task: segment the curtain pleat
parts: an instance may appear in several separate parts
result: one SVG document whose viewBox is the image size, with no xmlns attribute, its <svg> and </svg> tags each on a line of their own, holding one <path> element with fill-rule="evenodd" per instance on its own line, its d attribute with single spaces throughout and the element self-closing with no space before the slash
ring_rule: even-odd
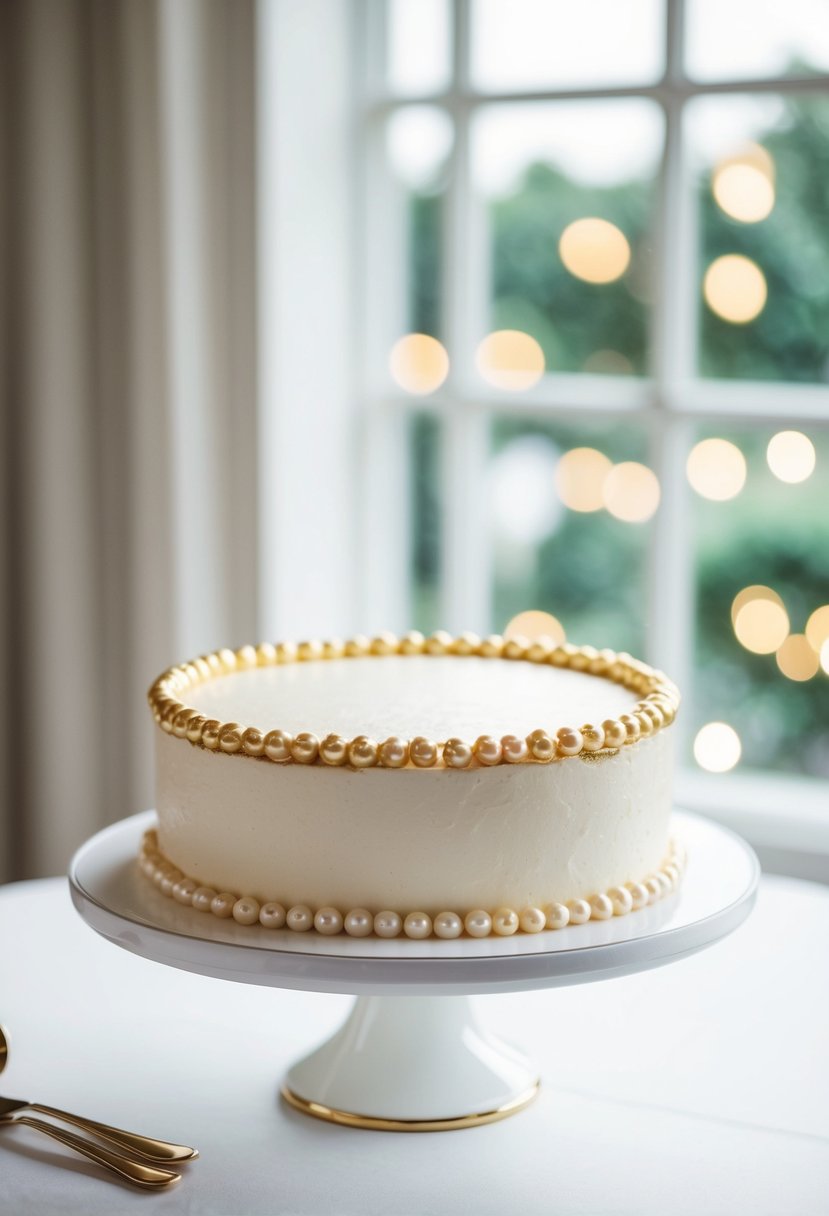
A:
<svg viewBox="0 0 829 1216">
<path fill-rule="evenodd" d="M 4 86 L 2 244 L 3 304 L 2 536 L 0 550 L 5 576 L 0 667 L 0 879 L 63 872 L 73 849 L 96 828 L 152 804 L 151 727 L 143 693 L 157 671 L 192 652 L 255 636 L 255 432 L 255 257 L 253 127 L 254 87 L 253 0 L 21 0 L 0 9 Z"/>
</svg>

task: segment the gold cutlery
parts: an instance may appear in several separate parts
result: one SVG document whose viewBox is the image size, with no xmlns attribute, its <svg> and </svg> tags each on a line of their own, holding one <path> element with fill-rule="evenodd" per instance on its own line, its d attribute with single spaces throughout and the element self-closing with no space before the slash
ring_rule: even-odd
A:
<svg viewBox="0 0 829 1216">
<path fill-rule="evenodd" d="M 164 1165 L 173 1165 L 185 1161 L 192 1161 L 198 1157 L 198 1150 L 183 1144 L 176 1144 L 127 1131 L 122 1127 L 114 1127 L 61 1110 L 21 1098 L 0 1098 L 0 1122 L 23 1122 L 40 1130 L 61 1131 L 65 1137 L 72 1134 L 42 1121 L 23 1118 L 22 1111 L 27 1111 L 71 1124 L 96 1137 L 138 1156 L 142 1159 Z M 9 1054 L 9 1039 L 0 1025 L 0 1072 Z M 89 1141 L 78 1141 L 85 1144 Z"/>
<path fill-rule="evenodd" d="M 38 1119 L 12 1114 L 0 1114 L 0 1127 L 21 1124 L 41 1132 L 99 1165 L 108 1171 L 142 1188 L 157 1189 L 169 1186 L 180 1180 L 180 1174 L 136 1161 L 112 1150 Z"/>
<path fill-rule="evenodd" d="M 43 1115 L 73 1125 L 94 1136 L 153 1163 L 177 1164 L 198 1158 L 198 1151 L 190 1147 L 151 1138 L 78 1116 L 56 1108 L 23 1100 L 0 1097 L 0 1120 L 8 1121 L 16 1117 L 21 1122 L 21 1116 L 17 1113 L 25 1111 Z"/>
</svg>

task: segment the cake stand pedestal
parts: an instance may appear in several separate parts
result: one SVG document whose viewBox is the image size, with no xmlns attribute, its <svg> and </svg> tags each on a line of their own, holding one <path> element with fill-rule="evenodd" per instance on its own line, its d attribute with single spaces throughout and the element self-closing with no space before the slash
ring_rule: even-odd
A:
<svg viewBox="0 0 829 1216">
<path fill-rule="evenodd" d="M 469 996 L 417 997 L 360 996 L 342 1027 L 316 1050 L 292 1066 L 283 1084 L 282 1095 L 290 1104 L 303 1112 L 341 1124 L 385 1130 L 446 1130 L 495 1121 L 521 1109 L 534 1099 L 540 1083 L 536 1069 L 522 1054 L 491 1035 L 480 1023 Z"/>
<path fill-rule="evenodd" d="M 72 859 L 69 876 L 73 904 L 87 924 L 118 946 L 162 964 L 226 980 L 295 989 L 356 994 L 357 1000 L 344 1025 L 330 1039 L 291 1067 L 281 1091 L 287 1102 L 308 1114 L 348 1126 L 390 1130 L 446 1130 L 495 1121 L 524 1108 L 537 1093 L 538 1073 L 524 1056 L 489 1034 L 479 1021 L 468 997 L 609 979 L 672 962 L 715 943 L 738 927 L 753 907 L 760 870 L 755 854 L 741 838 L 709 821 L 676 810 L 671 829 L 688 849 L 689 863 L 680 890 L 652 906 L 620 918 L 531 935 L 450 941 L 337 937 L 242 926 L 182 907 L 148 883 L 135 863 L 142 835 L 156 821 L 153 811 L 133 816 L 93 836 Z"/>
</svg>

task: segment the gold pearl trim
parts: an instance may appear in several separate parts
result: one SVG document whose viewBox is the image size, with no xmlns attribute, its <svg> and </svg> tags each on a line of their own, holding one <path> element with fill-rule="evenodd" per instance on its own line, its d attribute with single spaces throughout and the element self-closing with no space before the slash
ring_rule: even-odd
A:
<svg viewBox="0 0 829 1216">
<path fill-rule="evenodd" d="M 354 937 L 375 936 L 385 938 L 404 936 L 412 939 L 504 936 L 561 929 L 570 925 L 622 916 L 654 903 L 678 889 L 687 860 L 683 846 L 675 838 L 669 841 L 668 854 L 660 868 L 639 881 L 629 881 L 582 898 L 519 909 L 500 907 L 491 910 L 475 909 L 463 913 L 445 910 L 432 917 L 423 911 L 401 912 L 385 909 L 373 913 L 367 908 L 355 908 L 343 913 L 330 905 L 314 910 L 308 904 L 286 905 L 276 900 L 261 902 L 253 896 L 215 890 L 187 876 L 159 850 L 157 832 L 153 828 L 144 834 L 138 859 L 140 870 L 162 893 L 200 912 L 210 912 L 219 919 L 235 919 L 239 924 L 288 929 L 299 933 L 313 930 L 326 937 L 344 933 Z"/>
<path fill-rule="evenodd" d="M 490 636 L 484 639 L 467 632 L 455 638 L 441 630 L 428 637 L 414 631 L 400 638 L 387 632 L 372 639 L 363 636 L 342 640 L 269 643 L 213 652 L 167 670 L 154 682 L 147 695 L 154 718 L 164 731 L 208 750 L 279 763 L 358 768 L 444 767 L 459 770 L 503 764 L 548 763 L 571 757 L 618 750 L 673 723 L 680 701 L 678 689 L 665 674 L 624 653 L 515 637 Z M 535 729 L 527 736 L 506 735 L 499 739 L 483 735 L 473 742 L 453 737 L 439 742 L 419 735 L 407 741 L 395 736 L 380 742 L 361 734 L 349 739 L 336 734 L 291 733 L 208 719 L 182 700 L 189 690 L 209 680 L 252 668 L 339 658 L 357 658 L 415 654 L 469 656 L 544 664 L 579 671 L 615 682 L 641 696 L 628 713 L 598 723 Z"/>
</svg>

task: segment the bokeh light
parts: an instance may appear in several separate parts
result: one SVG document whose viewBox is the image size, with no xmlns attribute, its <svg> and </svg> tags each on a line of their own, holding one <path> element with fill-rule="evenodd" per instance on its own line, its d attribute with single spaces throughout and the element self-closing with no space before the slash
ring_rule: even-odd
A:
<svg viewBox="0 0 829 1216">
<path fill-rule="evenodd" d="M 711 722 L 702 727 L 696 735 L 693 748 L 696 761 L 701 768 L 713 773 L 724 773 L 734 768 L 740 759 L 742 751 L 740 739 L 733 727 L 723 722 Z"/>
<path fill-rule="evenodd" d="M 530 610 L 520 613 L 511 619 L 504 631 L 504 637 L 522 636 L 531 641 L 546 637 L 558 645 L 565 641 L 565 631 L 559 620 L 552 614 L 538 610 Z"/>
<path fill-rule="evenodd" d="M 430 394 L 444 383 L 449 371 L 449 359 L 446 349 L 438 340 L 425 334 L 416 333 L 404 336 L 395 343 L 389 356 L 389 369 L 394 380 L 405 391 L 418 396 Z"/>
<path fill-rule="evenodd" d="M 783 607 L 782 598 L 770 587 L 763 585 L 752 585 L 741 590 L 734 598 L 731 608 L 731 617 L 732 625 L 735 625 L 737 616 L 743 606 L 754 600 L 769 600 Z"/>
<path fill-rule="evenodd" d="M 804 634 L 790 634 L 784 641 L 778 650 L 776 656 L 777 665 L 784 676 L 791 680 L 801 682 L 811 679 L 819 670 L 819 657 L 808 641 Z"/>
<path fill-rule="evenodd" d="M 513 391 L 524 391 L 537 384 L 545 372 L 545 358 L 541 347 L 537 341 L 528 334 L 517 330 L 501 330 L 489 334 L 479 345 L 476 355 L 476 365 L 482 378 L 497 388 Z"/>
<path fill-rule="evenodd" d="M 805 635 L 811 646 L 816 652 L 821 651 L 826 642 L 829 641 L 829 605 L 823 605 L 812 612 L 805 627 Z"/>
<path fill-rule="evenodd" d="M 594 284 L 605 284 L 615 281 L 623 275 L 629 264 L 631 255 L 630 246 L 626 237 L 616 225 L 600 218 L 588 217 L 574 221 L 565 228 L 559 242 L 559 252 L 564 266 L 575 277 Z"/>
<path fill-rule="evenodd" d="M 821 647 L 820 654 L 820 664 L 823 672 L 829 675 L 829 639 L 827 639 Z"/>
<path fill-rule="evenodd" d="M 734 629 L 737 639 L 744 648 L 756 654 L 771 654 L 781 647 L 789 632 L 789 618 L 784 605 L 768 599 L 754 599 L 743 605 L 737 613 L 734 622 Z"/>
<path fill-rule="evenodd" d="M 744 223 L 755 223 L 767 218 L 775 205 L 774 164 L 770 155 L 762 146 L 753 144 L 739 154 L 728 158 L 717 165 L 712 176 L 712 192 L 717 203 L 724 212 L 732 218 Z"/>
<path fill-rule="evenodd" d="M 592 447 L 573 448 L 561 457 L 555 472 L 555 483 L 562 502 L 572 510 L 580 512 L 593 512 L 601 509 L 604 504 L 604 484 L 612 465 L 607 456 Z"/>
<path fill-rule="evenodd" d="M 389 164 L 397 179 L 411 191 L 432 191 L 444 172 L 454 139 L 453 123 L 447 112 L 437 107 L 425 105 L 412 105 L 391 111 L 386 128 L 386 140 Z"/>
<path fill-rule="evenodd" d="M 773 436 L 767 447 L 767 462 L 773 474 L 781 481 L 792 484 L 803 482 L 811 476 L 816 464 L 816 455 L 813 443 L 806 435 L 798 431 L 781 431 Z"/>
<path fill-rule="evenodd" d="M 743 453 L 735 444 L 720 438 L 708 438 L 697 443 L 689 454 L 686 467 L 688 479 L 694 490 L 703 497 L 715 501 L 727 501 L 739 494 L 745 483 L 747 468 Z"/>
<path fill-rule="evenodd" d="M 555 474 L 559 462 L 560 450 L 543 435 L 527 434 L 515 438 L 496 454 L 489 467 L 486 496 L 495 530 L 500 538 L 512 542 L 512 548 L 536 546 L 555 531 L 563 514 L 563 507 L 556 489 Z"/>
<path fill-rule="evenodd" d="M 616 518 L 626 522 L 644 522 L 651 518 L 656 511 L 660 500 L 660 488 L 658 479 L 651 469 L 639 462 L 622 462 L 612 467 L 603 482 L 603 502 L 609 513 Z"/>
<path fill-rule="evenodd" d="M 761 172 L 751 165 L 741 164 L 728 164 L 716 171 L 712 186 L 715 199 L 723 211 L 732 218 L 745 223 L 754 223 L 765 219 L 773 210 L 775 199 L 774 186 Z"/>
<path fill-rule="evenodd" d="M 768 294 L 765 276 L 755 262 L 743 255 L 729 254 L 716 258 L 706 270 L 703 286 L 704 297 L 710 309 L 723 320 L 733 324 L 745 324 L 755 319 L 763 310 Z"/>
</svg>

